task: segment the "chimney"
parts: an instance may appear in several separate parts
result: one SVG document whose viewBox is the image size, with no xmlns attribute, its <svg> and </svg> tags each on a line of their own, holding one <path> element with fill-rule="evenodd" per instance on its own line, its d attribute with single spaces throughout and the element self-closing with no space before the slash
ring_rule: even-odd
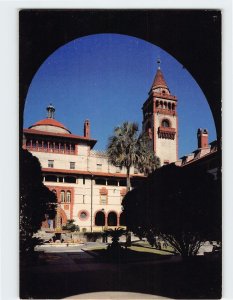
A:
<svg viewBox="0 0 233 300">
<path fill-rule="evenodd" d="M 84 125 L 84 137 L 89 138 L 90 138 L 90 121 L 89 120 L 85 120 Z"/>
<path fill-rule="evenodd" d="M 208 148 L 209 144 L 208 146 L 208 133 L 207 129 L 203 129 L 199 128 L 197 132 L 198 146 L 198 148 Z"/>
</svg>

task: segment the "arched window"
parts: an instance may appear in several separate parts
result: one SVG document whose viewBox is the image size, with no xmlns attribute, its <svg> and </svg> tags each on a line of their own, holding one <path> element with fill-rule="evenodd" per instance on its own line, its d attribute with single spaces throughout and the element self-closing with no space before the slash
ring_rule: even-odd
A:
<svg viewBox="0 0 233 300">
<path fill-rule="evenodd" d="M 111 212 L 108 214 L 108 218 L 107 220 L 108 226 L 117 226 L 117 214 L 115 212 Z"/>
<path fill-rule="evenodd" d="M 71 193 L 72 192 L 68 191 L 66 193 L 66 202 L 69 203 L 71 202 Z"/>
<path fill-rule="evenodd" d="M 65 191 L 62 190 L 60 196 L 61 202 L 63 202 L 64 204 L 65 200 Z"/>
<path fill-rule="evenodd" d="M 95 216 L 95 225 L 98 226 L 105 226 L 105 216 L 104 212 L 100 211 L 98 211 Z"/>
<path fill-rule="evenodd" d="M 171 110 L 171 103 L 168 103 L 168 109 Z"/>
<path fill-rule="evenodd" d="M 163 120 L 162 123 L 162 127 L 170 127 L 169 121 L 167 120 Z"/>
</svg>

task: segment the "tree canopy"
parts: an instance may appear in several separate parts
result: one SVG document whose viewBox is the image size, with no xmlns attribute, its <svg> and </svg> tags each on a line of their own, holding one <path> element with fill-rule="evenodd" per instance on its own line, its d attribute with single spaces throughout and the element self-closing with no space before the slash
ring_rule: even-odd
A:
<svg viewBox="0 0 233 300">
<path fill-rule="evenodd" d="M 221 240 L 221 186 L 220 179 L 214 180 L 212 175 L 198 168 L 182 167 L 177 167 L 174 165 L 169 165 L 158 169 L 147 178 L 140 187 L 134 189 L 124 197 L 123 204 L 127 227 L 134 232 L 142 235 L 151 234 L 162 237 L 166 241 L 170 243 L 177 252 L 184 256 L 196 255 L 202 241 L 209 240 Z"/>
<path fill-rule="evenodd" d="M 55 217 L 56 211 L 56 201 L 57 203 L 56 195 L 51 191 L 43 184 L 42 179 L 41 167 L 38 159 L 26 150 L 21 150 L 20 161 L 20 218 L 19 222 L 20 234 L 20 250 L 23 252 L 27 252 L 33 249 L 34 245 L 35 239 L 33 241 L 33 234 L 37 232 L 40 228 L 42 223 L 45 219 L 45 215 L 48 215 L 51 219 Z"/>
</svg>

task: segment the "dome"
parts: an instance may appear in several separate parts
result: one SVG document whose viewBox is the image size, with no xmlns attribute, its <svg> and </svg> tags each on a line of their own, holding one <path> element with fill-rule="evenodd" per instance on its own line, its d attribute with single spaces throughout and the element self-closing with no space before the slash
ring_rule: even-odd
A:
<svg viewBox="0 0 233 300">
<path fill-rule="evenodd" d="M 30 129 L 34 129 L 34 130 L 50 132 L 55 133 L 60 133 L 69 134 L 71 133 L 63 124 L 56 120 L 51 118 L 48 118 L 41 120 L 37 122 L 28 128 Z"/>
</svg>

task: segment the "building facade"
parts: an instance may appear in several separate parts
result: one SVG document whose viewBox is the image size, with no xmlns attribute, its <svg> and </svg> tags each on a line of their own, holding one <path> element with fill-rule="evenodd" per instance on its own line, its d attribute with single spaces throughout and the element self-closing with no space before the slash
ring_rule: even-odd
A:
<svg viewBox="0 0 233 300">
<path fill-rule="evenodd" d="M 100 231 L 107 227 L 124 226 L 124 217 L 121 204 L 123 198 L 126 193 L 126 170 L 109 164 L 106 153 L 98 151 L 93 149 L 97 141 L 91 138 L 90 121 L 86 120 L 84 124 L 83 136 L 78 136 L 74 134 L 65 126 L 55 119 L 55 109 L 51 104 L 47 108 L 47 118 L 41 120 L 24 130 L 23 147 L 29 151 L 38 158 L 41 164 L 44 184 L 57 195 L 58 202 L 57 215 L 55 220 L 46 220 L 42 226 L 46 230 L 50 229 L 61 228 L 70 219 L 74 219 L 76 224 L 79 225 L 81 231 Z M 167 164 L 177 160 L 178 142 L 178 135 L 177 101 L 176 97 L 171 95 L 159 66 L 148 97 L 143 106 L 143 132 L 148 132 L 154 152 L 161 160 L 161 165 Z M 145 177 L 143 174 L 139 174 L 137 169 L 133 167 L 131 178 L 132 187 Z"/>
</svg>

